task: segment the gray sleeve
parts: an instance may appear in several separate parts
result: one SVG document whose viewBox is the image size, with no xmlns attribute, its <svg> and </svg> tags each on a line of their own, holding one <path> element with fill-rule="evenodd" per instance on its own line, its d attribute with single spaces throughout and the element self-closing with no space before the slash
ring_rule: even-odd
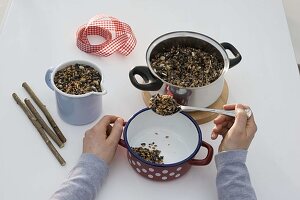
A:
<svg viewBox="0 0 300 200">
<path fill-rule="evenodd" d="M 106 163 L 102 160 L 92 154 L 82 154 L 77 164 L 71 171 L 67 179 L 53 195 L 49 200 L 94 200 L 104 180 L 108 174 L 108 167 Z"/>
<path fill-rule="evenodd" d="M 246 150 L 238 150 L 232 151 L 222 152 L 216 155 L 215 159 L 217 170 L 217 175 L 216 182 L 218 193 L 219 200 L 256 200 L 256 195 L 254 190 L 251 184 L 250 177 L 245 162 L 246 162 L 247 152 Z"/>
</svg>

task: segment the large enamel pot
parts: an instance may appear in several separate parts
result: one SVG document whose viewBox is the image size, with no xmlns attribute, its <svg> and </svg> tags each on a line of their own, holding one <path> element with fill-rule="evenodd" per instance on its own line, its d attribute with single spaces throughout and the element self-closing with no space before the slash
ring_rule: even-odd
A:
<svg viewBox="0 0 300 200">
<path fill-rule="evenodd" d="M 161 116 L 156 114 L 148 108 L 146 108 L 141 110 L 131 117 L 131 119 L 126 123 L 123 134 L 124 140 L 120 140 L 119 144 L 127 149 L 127 157 L 130 164 L 135 171 L 142 176 L 149 179 L 159 181 L 168 181 L 176 179 L 182 176 L 193 166 L 201 166 L 208 165 L 212 159 L 213 155 L 213 150 L 212 146 L 202 140 L 202 134 L 200 128 L 193 118 L 187 114 L 182 112 L 169 116 Z M 140 147 L 142 142 L 143 143 L 149 144 L 154 142 L 157 146 L 157 150 L 161 150 L 161 155 L 164 156 L 163 164 L 158 164 L 148 161 L 147 161 L 134 152 L 131 147 Z M 207 149 L 207 154 L 205 158 L 199 159 L 194 158 L 197 153 L 198 153 L 199 149 L 203 147 Z"/>
<path fill-rule="evenodd" d="M 205 35 L 195 32 L 180 31 L 168 33 L 159 37 L 152 42 L 148 48 L 146 54 L 146 60 L 147 66 L 135 66 L 129 73 L 129 77 L 133 85 L 137 88 L 144 91 L 151 91 L 151 96 L 156 93 L 173 95 L 172 96 L 179 104 L 200 107 L 206 107 L 214 103 L 218 99 L 222 92 L 224 83 L 224 76 L 228 70 L 239 63 L 242 57 L 236 48 L 229 43 L 225 42 L 220 44 L 213 39 Z M 174 85 L 166 81 L 159 77 L 152 67 L 150 62 L 154 55 L 159 52 L 163 52 L 167 49 L 173 46 L 187 46 L 200 49 L 216 56 L 219 61 L 223 63 L 223 70 L 218 79 L 208 85 L 200 87 L 182 87 Z M 230 58 L 225 50 L 229 50 L 234 56 L 234 58 Z M 138 75 L 143 78 L 143 83 L 139 82 L 136 75 Z"/>
</svg>

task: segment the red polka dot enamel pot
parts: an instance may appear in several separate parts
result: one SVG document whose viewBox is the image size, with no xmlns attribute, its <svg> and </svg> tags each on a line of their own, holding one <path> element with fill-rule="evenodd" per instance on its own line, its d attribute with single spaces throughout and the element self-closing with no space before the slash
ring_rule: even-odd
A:
<svg viewBox="0 0 300 200">
<path fill-rule="evenodd" d="M 184 112 L 180 112 L 169 116 L 161 116 L 155 113 L 150 108 L 145 108 L 134 114 L 126 124 L 123 132 L 124 140 L 120 140 L 120 144 L 127 149 L 127 157 L 130 164 L 137 173 L 146 178 L 157 181 L 168 181 L 177 179 L 184 175 L 193 165 L 198 166 L 208 165 L 211 161 L 213 156 L 213 150 L 212 146 L 202 140 L 202 134 L 200 128 L 194 119 Z M 148 148 L 150 144 L 155 145 L 155 149 L 160 150 L 163 157 L 163 164 L 160 164 L 148 161 L 142 158 L 139 154 L 132 150 L 133 147 L 140 147 L 143 145 Z M 207 148 L 207 154 L 205 158 L 199 159 L 194 158 L 201 147 Z"/>
</svg>

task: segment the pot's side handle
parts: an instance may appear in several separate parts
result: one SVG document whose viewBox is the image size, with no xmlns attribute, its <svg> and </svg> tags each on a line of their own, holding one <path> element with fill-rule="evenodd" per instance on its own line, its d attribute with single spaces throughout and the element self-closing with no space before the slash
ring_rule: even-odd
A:
<svg viewBox="0 0 300 200">
<path fill-rule="evenodd" d="M 198 159 L 191 159 L 189 162 L 189 164 L 194 165 L 201 166 L 209 164 L 211 162 L 213 155 L 213 149 L 211 145 L 203 141 L 202 142 L 202 146 L 206 148 L 207 148 L 208 152 L 206 157 L 205 158 L 200 160 Z"/>
<path fill-rule="evenodd" d="M 123 147 L 127 149 L 127 147 L 125 141 L 122 139 L 120 139 L 118 144 Z"/>
<path fill-rule="evenodd" d="M 127 149 L 127 146 L 124 140 L 120 138 L 119 142 L 118 143 L 119 145 Z M 125 120 L 123 123 L 123 127 L 125 127 L 127 123 Z"/>
<path fill-rule="evenodd" d="M 224 47 L 225 50 L 230 50 L 235 57 L 236 58 L 229 58 L 230 64 L 229 63 L 229 68 L 231 68 L 236 65 L 241 61 L 242 57 L 238 50 L 231 44 L 227 42 L 224 42 L 220 44 Z"/>
<path fill-rule="evenodd" d="M 137 88 L 144 91 L 156 91 L 160 89 L 163 83 L 162 81 L 157 78 L 153 75 L 148 67 L 144 66 L 135 66 L 129 73 L 129 77 L 132 84 Z M 136 78 L 135 75 L 137 75 L 141 76 L 145 83 L 139 83 Z"/>
</svg>

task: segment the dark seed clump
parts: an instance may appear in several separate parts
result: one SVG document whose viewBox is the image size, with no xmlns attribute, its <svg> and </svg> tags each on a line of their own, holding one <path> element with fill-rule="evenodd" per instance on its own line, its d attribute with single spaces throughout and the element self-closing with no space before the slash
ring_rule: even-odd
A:
<svg viewBox="0 0 300 200">
<path fill-rule="evenodd" d="M 66 67 L 56 72 L 55 76 L 54 77 L 54 82 L 57 88 L 66 93 L 75 95 L 79 95 L 91 92 L 102 92 L 100 83 L 102 78 L 99 72 L 93 68 L 87 65 L 79 64 L 75 64 Z"/>
<path fill-rule="evenodd" d="M 163 164 L 163 160 L 164 156 L 160 156 L 161 151 L 155 148 L 158 146 L 153 142 L 153 143 L 148 144 L 148 147 L 150 148 L 144 147 L 146 143 L 141 143 L 142 147 L 131 147 L 134 152 L 135 152 L 141 157 L 145 160 L 151 162 L 158 164 Z"/>
<path fill-rule="evenodd" d="M 173 97 L 169 95 L 164 95 L 156 94 L 150 98 L 149 108 L 150 108 L 155 112 L 160 115 L 166 116 L 167 115 L 171 115 L 179 111 L 180 109 Z"/>
<path fill-rule="evenodd" d="M 160 52 L 154 55 L 151 59 L 151 65 L 153 69 L 158 76 L 167 82 L 177 86 L 186 87 L 199 87 L 207 85 L 215 81 L 221 75 L 223 68 L 223 63 L 218 60 L 216 55 L 210 54 L 200 49 L 189 47 L 178 46 L 174 46 L 164 52 Z"/>
</svg>

